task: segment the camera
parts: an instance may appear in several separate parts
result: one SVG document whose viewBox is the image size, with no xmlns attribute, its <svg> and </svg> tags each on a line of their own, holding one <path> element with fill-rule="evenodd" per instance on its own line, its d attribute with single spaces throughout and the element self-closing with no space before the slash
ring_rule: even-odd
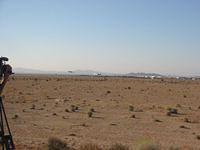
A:
<svg viewBox="0 0 200 150">
<path fill-rule="evenodd" d="M 12 69 L 10 65 L 6 64 L 6 61 L 10 60 L 6 57 L 0 57 L 0 78 L 2 78 L 3 77 L 5 73 L 10 74 L 10 75 L 13 74 L 12 71 Z"/>
</svg>

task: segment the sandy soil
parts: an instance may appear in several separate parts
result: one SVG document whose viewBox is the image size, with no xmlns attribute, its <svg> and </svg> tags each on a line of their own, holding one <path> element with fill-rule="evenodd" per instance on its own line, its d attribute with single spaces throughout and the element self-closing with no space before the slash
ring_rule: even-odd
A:
<svg viewBox="0 0 200 150">
<path fill-rule="evenodd" d="M 24 76 L 15 75 L 11 77 L 5 88 L 3 95 L 5 95 L 4 102 L 8 118 L 13 135 L 15 143 L 18 149 L 43 149 L 47 143 L 49 137 L 57 137 L 65 141 L 76 148 L 85 143 L 95 143 L 106 147 L 115 143 L 121 143 L 129 146 L 135 150 L 141 143 L 147 143 L 151 142 L 161 145 L 163 149 L 167 149 L 171 146 L 180 147 L 183 149 L 200 149 L 200 141 L 197 137 L 200 133 L 200 81 L 180 81 L 173 79 L 157 79 L 153 80 L 149 79 L 145 79 L 110 77 L 73 77 L 39 76 L 28 75 Z M 167 115 L 168 108 L 174 108 L 178 110 L 178 114 Z M 94 109 L 93 116 L 88 118 L 88 113 L 92 108 Z"/>
</svg>

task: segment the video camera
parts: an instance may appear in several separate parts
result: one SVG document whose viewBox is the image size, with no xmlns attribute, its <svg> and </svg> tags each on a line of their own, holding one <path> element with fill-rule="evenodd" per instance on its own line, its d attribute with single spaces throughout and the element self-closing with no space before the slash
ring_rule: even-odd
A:
<svg viewBox="0 0 200 150">
<path fill-rule="evenodd" d="M 6 72 L 7 70 L 8 72 L 7 73 L 11 75 L 12 74 L 14 74 L 12 72 L 12 68 L 10 66 L 11 65 L 6 64 L 6 61 L 10 60 L 6 57 L 0 57 L 0 78 L 2 78 Z M 11 68 L 10 70 L 8 69 L 9 68 L 7 67 Z"/>
</svg>

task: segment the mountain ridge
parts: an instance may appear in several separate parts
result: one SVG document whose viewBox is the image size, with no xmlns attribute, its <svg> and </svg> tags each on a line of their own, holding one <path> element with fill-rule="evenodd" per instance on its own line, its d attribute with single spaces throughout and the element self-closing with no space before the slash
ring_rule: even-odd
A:
<svg viewBox="0 0 200 150">
<path fill-rule="evenodd" d="M 54 74 L 71 75 L 95 75 L 112 76 L 127 76 L 144 77 L 148 76 L 160 77 L 165 76 L 157 73 L 148 73 L 142 72 L 134 73 L 136 72 L 124 73 L 115 73 L 105 72 L 90 70 L 83 70 L 77 69 L 79 70 L 65 71 L 49 71 L 45 70 L 33 69 L 17 67 L 15 68 L 13 68 L 13 72 L 15 72 L 17 74 Z"/>
</svg>

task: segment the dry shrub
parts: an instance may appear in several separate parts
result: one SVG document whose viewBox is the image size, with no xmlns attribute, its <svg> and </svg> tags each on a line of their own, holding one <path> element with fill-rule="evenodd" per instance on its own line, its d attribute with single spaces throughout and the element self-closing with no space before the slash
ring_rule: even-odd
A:
<svg viewBox="0 0 200 150">
<path fill-rule="evenodd" d="M 78 150 L 104 150 L 102 149 L 98 146 L 99 145 L 88 143 L 90 144 L 81 145 L 80 149 Z"/>
<path fill-rule="evenodd" d="M 181 148 L 176 146 L 170 146 L 169 150 L 181 150 Z"/>
<path fill-rule="evenodd" d="M 152 144 L 141 145 L 139 149 L 140 150 L 161 150 L 161 147 L 159 145 L 155 144 L 152 143 Z"/>
<path fill-rule="evenodd" d="M 114 144 L 114 146 L 113 144 L 109 150 L 129 150 L 129 147 L 121 144 Z"/>
<path fill-rule="evenodd" d="M 144 138 L 146 139 L 141 139 L 137 142 L 136 147 L 137 150 L 161 150 L 161 146 L 153 141 L 152 139 L 148 139 Z"/>
<path fill-rule="evenodd" d="M 63 141 L 57 138 L 53 137 L 49 139 L 48 142 L 48 150 L 72 150 L 72 148 L 71 148 L 67 145 L 68 144 Z"/>
</svg>

